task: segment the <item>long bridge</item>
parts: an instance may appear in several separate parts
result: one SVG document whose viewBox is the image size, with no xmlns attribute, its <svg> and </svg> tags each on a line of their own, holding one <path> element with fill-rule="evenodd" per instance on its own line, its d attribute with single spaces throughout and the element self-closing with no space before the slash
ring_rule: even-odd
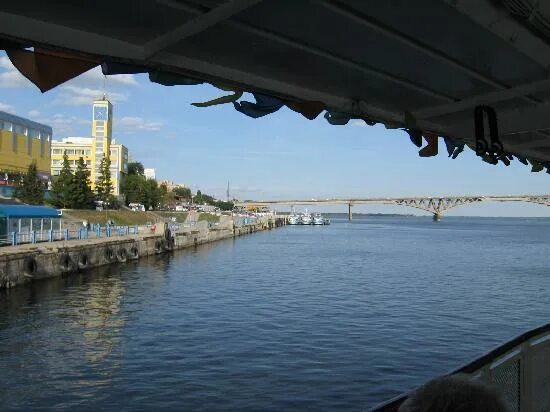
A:
<svg viewBox="0 0 550 412">
<path fill-rule="evenodd" d="M 452 196 L 430 197 L 404 197 L 392 198 L 388 197 L 370 198 L 351 198 L 303 199 L 277 200 L 262 200 L 258 201 L 250 200 L 235 203 L 236 206 L 268 206 L 277 204 L 292 205 L 343 204 L 348 205 L 348 218 L 352 221 L 352 206 L 362 204 L 389 204 L 406 206 L 416 208 L 433 214 L 434 220 L 440 220 L 444 212 L 450 209 L 469 204 L 485 202 L 526 202 L 550 206 L 550 195 L 512 195 L 496 196 L 476 195 L 474 196 Z"/>
</svg>

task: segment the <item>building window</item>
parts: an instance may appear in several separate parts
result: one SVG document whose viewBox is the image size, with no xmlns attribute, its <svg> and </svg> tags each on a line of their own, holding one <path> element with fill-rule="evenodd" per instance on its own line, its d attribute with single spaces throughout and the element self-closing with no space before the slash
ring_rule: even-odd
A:
<svg viewBox="0 0 550 412">
<path fill-rule="evenodd" d="M 62 160 L 58 159 L 54 159 L 56 160 L 52 160 L 52 166 L 55 167 L 62 166 Z"/>
<path fill-rule="evenodd" d="M 64 151 L 66 152 L 65 153 L 68 155 L 74 155 L 75 153 L 74 149 L 68 149 Z"/>
<path fill-rule="evenodd" d="M 85 150 L 85 155 L 87 156 L 91 156 L 91 150 Z"/>
<path fill-rule="evenodd" d="M 105 135 L 103 131 L 97 131 L 96 129 L 96 136 L 99 137 L 104 137 Z"/>
<path fill-rule="evenodd" d="M 12 132 L 12 148 L 13 152 L 17 152 L 17 139 L 18 141 L 17 134 L 14 132 Z"/>
<path fill-rule="evenodd" d="M 21 135 L 25 135 L 26 133 L 26 128 L 23 127 L 23 126 L 15 124 L 14 129 L 15 133 Z"/>
<path fill-rule="evenodd" d="M 91 160 L 86 160 L 86 164 L 87 166 L 91 166 L 92 163 Z"/>
<path fill-rule="evenodd" d="M 39 138 L 40 136 L 40 134 L 38 130 L 32 129 L 27 130 L 29 131 L 29 136 L 33 138 Z"/>
<path fill-rule="evenodd" d="M 54 155 L 58 155 L 63 154 L 63 153 L 62 149 L 52 149 L 52 154 Z"/>
<path fill-rule="evenodd" d="M 12 123 L 5 121 L 3 123 L 2 129 L 9 131 L 12 131 L 13 126 Z"/>
<path fill-rule="evenodd" d="M 60 170 L 53 170 L 53 176 L 59 176 L 60 174 Z"/>
</svg>

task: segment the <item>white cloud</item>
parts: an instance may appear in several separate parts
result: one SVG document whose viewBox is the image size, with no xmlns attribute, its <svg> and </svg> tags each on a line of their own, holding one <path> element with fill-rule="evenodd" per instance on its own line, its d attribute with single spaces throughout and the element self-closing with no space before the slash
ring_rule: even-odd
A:
<svg viewBox="0 0 550 412">
<path fill-rule="evenodd" d="M 77 83 L 88 83 L 92 82 L 96 84 L 101 84 L 102 86 L 106 76 L 106 84 L 107 88 L 112 85 L 134 86 L 138 84 L 137 80 L 136 80 L 134 75 L 130 74 L 125 74 L 104 76 L 100 66 L 97 66 L 74 79 L 70 82 Z"/>
<path fill-rule="evenodd" d="M 363 120 L 357 119 L 353 119 L 350 124 L 355 127 L 366 127 L 367 125 Z"/>
<path fill-rule="evenodd" d="M 3 56 L 1 57 L 0 58 L 0 68 L 2 68 L 10 70 L 14 69 L 14 67 L 11 62 L 7 56 Z"/>
<path fill-rule="evenodd" d="M 39 111 L 35 110 L 31 110 L 28 112 L 28 116 L 31 118 L 36 118 L 42 114 Z"/>
<path fill-rule="evenodd" d="M 57 139 L 68 136 L 76 134 L 78 126 L 84 125 L 88 126 L 87 133 L 83 136 L 88 136 L 91 130 L 91 121 L 82 119 L 75 116 L 66 116 L 66 115 L 58 113 L 49 118 L 41 118 L 36 120 L 39 122 L 51 126 L 53 130 L 54 137 Z M 78 128 L 79 131 L 82 128 Z"/>
<path fill-rule="evenodd" d="M 34 86 L 31 82 L 22 75 L 19 72 L 12 64 L 8 57 L 2 56 L 0 59 L 0 68 L 4 69 L 4 71 L 0 72 L 0 88 L 16 88 Z"/>
<path fill-rule="evenodd" d="M 100 66 L 97 66 L 71 80 L 64 85 L 89 89 L 100 88 L 106 87 L 108 92 L 110 87 L 121 87 L 138 85 L 134 75 L 128 74 L 114 75 L 105 77 L 102 73 Z M 4 69 L 0 74 L 0 88 L 14 88 L 34 86 L 31 82 L 18 72 L 6 55 L 0 58 L 0 69 Z M 109 95 L 118 93 L 108 93 Z M 99 94 L 103 95 L 103 91 Z"/>
<path fill-rule="evenodd" d="M 0 103 L 0 111 L 3 111 L 8 113 L 15 114 L 15 112 L 16 112 L 14 107 L 8 104 L 1 102 Z"/>
<path fill-rule="evenodd" d="M 95 88 L 76 86 L 72 84 L 65 84 L 60 87 L 59 97 L 56 100 L 57 103 L 72 105 L 92 105 L 93 100 L 101 98 L 104 94 L 104 90 Z M 114 103 L 127 100 L 128 96 L 126 94 L 115 92 L 111 92 L 106 94 L 110 101 Z"/>
<path fill-rule="evenodd" d="M 164 123 L 158 122 L 148 122 L 143 119 L 144 118 L 127 116 L 119 119 L 115 119 L 115 125 L 114 127 L 120 131 L 125 132 L 151 131 L 159 131 L 162 127 Z"/>
</svg>

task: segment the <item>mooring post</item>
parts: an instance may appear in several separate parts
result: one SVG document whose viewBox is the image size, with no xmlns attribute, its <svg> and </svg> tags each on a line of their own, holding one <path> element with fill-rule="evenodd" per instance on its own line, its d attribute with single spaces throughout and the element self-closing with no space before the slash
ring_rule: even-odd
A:
<svg viewBox="0 0 550 412">
<path fill-rule="evenodd" d="M 352 221 L 353 216 L 352 215 L 352 205 L 350 202 L 348 205 L 348 220 L 351 221 Z"/>
</svg>

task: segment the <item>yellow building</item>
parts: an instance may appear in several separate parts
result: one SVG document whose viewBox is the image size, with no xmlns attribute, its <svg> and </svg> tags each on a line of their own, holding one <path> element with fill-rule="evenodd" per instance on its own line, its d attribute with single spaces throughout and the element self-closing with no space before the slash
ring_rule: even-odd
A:
<svg viewBox="0 0 550 412">
<path fill-rule="evenodd" d="M 50 177 L 50 143 L 52 135 L 52 128 L 48 126 L 14 115 L 0 111 L 0 172 L 9 174 L 10 171 L 25 172 L 30 164 L 35 159 L 39 175 L 44 178 Z"/>
<path fill-rule="evenodd" d="M 123 175 L 127 174 L 128 150 L 123 144 L 116 144 L 112 136 L 112 106 L 110 102 L 105 99 L 94 101 L 93 106 L 92 137 L 67 137 L 60 141 L 51 141 L 51 175 L 58 176 L 62 168 L 63 158 L 64 153 L 67 153 L 71 168 L 75 168 L 79 158 L 82 157 L 91 173 L 90 179 L 92 184 L 92 189 L 95 189 L 95 183 L 99 176 L 100 165 L 104 155 L 108 153 L 111 161 L 111 178 L 114 190 L 113 195 L 120 195 L 120 186 Z"/>
</svg>

